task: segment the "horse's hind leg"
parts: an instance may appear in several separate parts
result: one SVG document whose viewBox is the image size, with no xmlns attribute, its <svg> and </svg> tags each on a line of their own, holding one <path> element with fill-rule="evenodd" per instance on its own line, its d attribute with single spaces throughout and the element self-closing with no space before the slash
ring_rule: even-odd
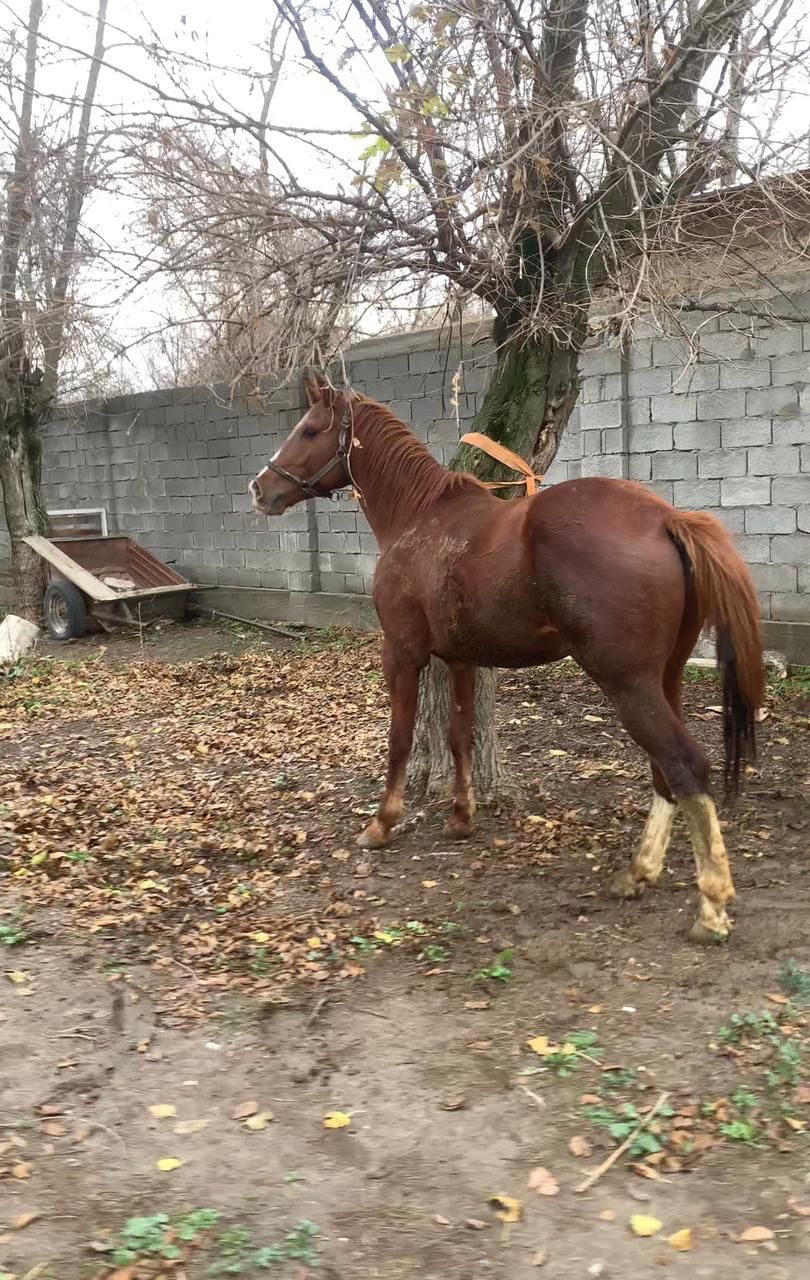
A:
<svg viewBox="0 0 810 1280">
<path fill-rule="evenodd" d="M 376 816 L 357 840 L 359 847 L 371 849 L 384 847 L 389 842 L 392 829 L 402 816 L 407 762 L 411 751 L 416 715 L 421 668 L 412 662 L 398 659 L 387 643 L 383 653 L 383 667 L 390 694 L 391 706 L 390 717 L 388 767 L 385 788 Z"/>
<path fill-rule="evenodd" d="M 652 804 L 638 845 L 628 868 L 618 873 L 611 882 L 611 891 L 614 896 L 624 898 L 640 896 L 647 883 L 655 883 L 662 873 L 677 807 L 671 790 L 658 764 L 653 758 L 651 765 L 654 794 Z M 681 694 L 684 667 L 700 633 L 701 621 L 693 601 L 688 601 L 687 609 L 675 648 L 666 665 L 663 680 L 663 692 L 674 714 L 683 722 Z"/>
<path fill-rule="evenodd" d="M 732 927 L 726 912 L 726 904 L 735 896 L 727 856 L 713 801 L 708 793 L 708 760 L 665 698 L 663 690 L 642 679 L 629 688 L 625 681 L 619 687 L 599 681 L 612 701 L 628 733 L 647 753 L 657 766 L 679 808 L 683 811 L 688 823 L 697 866 L 697 880 L 700 897 L 698 917 L 691 931 L 692 940 L 711 943 L 727 937 Z"/>
<path fill-rule="evenodd" d="M 456 664 L 450 667 L 451 699 L 449 723 L 449 741 L 455 769 L 453 814 L 447 825 L 447 833 L 462 839 L 472 834 L 472 822 L 476 807 L 472 779 L 472 759 L 475 701 L 476 667 Z"/>
</svg>

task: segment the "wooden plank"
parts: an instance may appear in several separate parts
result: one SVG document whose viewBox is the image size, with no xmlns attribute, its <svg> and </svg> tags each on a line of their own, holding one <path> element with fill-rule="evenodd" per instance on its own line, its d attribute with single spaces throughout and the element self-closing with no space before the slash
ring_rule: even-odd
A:
<svg viewBox="0 0 810 1280">
<path fill-rule="evenodd" d="M 56 569 L 65 578 L 70 581 L 94 601 L 112 601 L 120 598 L 118 593 L 106 586 L 47 539 L 40 536 L 33 536 L 23 539 L 27 544 Z"/>
<path fill-rule="evenodd" d="M 176 594 L 197 590 L 196 584 L 185 582 L 184 583 L 165 586 L 146 588 L 133 591 L 123 591 L 115 594 L 117 599 L 127 602 L 140 599 L 146 599 L 157 596 Z"/>
</svg>

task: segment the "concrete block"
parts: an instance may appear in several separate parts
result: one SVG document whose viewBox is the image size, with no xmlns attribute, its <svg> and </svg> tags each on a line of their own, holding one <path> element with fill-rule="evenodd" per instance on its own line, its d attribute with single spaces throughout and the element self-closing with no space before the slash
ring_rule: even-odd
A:
<svg viewBox="0 0 810 1280">
<path fill-rule="evenodd" d="M 764 477 L 746 477 L 725 479 L 721 481 L 721 505 L 725 507 L 731 507 L 757 505 L 767 505 L 771 499 L 771 479 Z"/>
<path fill-rule="evenodd" d="M 697 353 L 687 337 L 671 337 L 655 340 L 652 345 L 652 363 L 654 367 L 667 366 L 674 366 L 681 369 L 686 367 Z"/>
<path fill-rule="evenodd" d="M 805 593 L 810 594 L 810 565 L 808 566 L 799 566 L 798 571 L 798 583 L 799 591 Z"/>
<path fill-rule="evenodd" d="M 802 350 L 802 326 L 798 323 L 794 323 L 760 330 L 752 339 L 752 346 L 757 356 L 777 356 L 788 353 Z"/>
<path fill-rule="evenodd" d="M 674 485 L 674 504 L 680 508 L 689 509 L 700 509 L 720 506 L 720 480 L 712 480 L 692 480 L 676 481 Z"/>
<path fill-rule="evenodd" d="M 800 466 L 802 471 L 806 472 L 810 471 L 810 444 L 806 444 L 801 447 L 800 454 Z"/>
<path fill-rule="evenodd" d="M 772 373 L 772 385 L 791 385 L 810 382 L 810 352 L 797 351 L 773 357 L 770 362 Z"/>
<path fill-rule="evenodd" d="M 655 494 L 671 504 L 675 501 L 673 492 L 674 482 L 668 481 L 653 481 L 646 486 Z"/>
<path fill-rule="evenodd" d="M 758 591 L 769 592 L 791 593 L 797 591 L 797 568 L 792 565 L 760 563 L 751 564 L 751 569 L 753 580 Z"/>
<path fill-rule="evenodd" d="M 697 415 L 698 396 L 690 394 L 676 394 L 670 393 L 669 395 L 653 396 L 650 402 L 651 420 L 656 423 L 667 422 L 676 423 L 696 420 Z"/>
<path fill-rule="evenodd" d="M 776 419 L 773 423 L 773 444 L 805 444 L 810 443 L 810 416 L 802 416 L 792 419 Z"/>
<path fill-rule="evenodd" d="M 581 403 L 590 403 L 602 401 L 620 399 L 622 395 L 622 388 L 623 380 L 621 374 L 605 374 L 597 376 L 587 377 L 582 382 L 580 397 Z"/>
<path fill-rule="evenodd" d="M 722 508 L 722 507 L 712 512 L 725 526 L 730 532 L 736 535 L 744 533 L 744 508 Z"/>
<path fill-rule="evenodd" d="M 660 453 L 652 454 L 652 479 L 657 480 L 675 480 L 694 479 L 697 475 L 697 456 L 694 452 L 682 451 L 667 451 Z"/>
<path fill-rule="evenodd" d="M 748 474 L 755 475 L 788 476 L 799 472 L 800 452 L 799 446 L 782 445 L 774 445 L 752 448 L 748 448 Z"/>
<path fill-rule="evenodd" d="M 775 478 L 772 482 L 772 498 L 774 505 L 798 507 L 810 503 L 810 475 L 801 474 L 793 477 L 783 477 Z"/>
<path fill-rule="evenodd" d="M 652 367 L 653 362 L 652 357 L 652 343 L 648 340 L 638 340 L 632 342 L 627 355 L 627 361 L 629 370 L 638 370 Z"/>
<path fill-rule="evenodd" d="M 449 397 L 452 393 L 452 386 L 451 381 L 452 371 L 449 371 L 447 377 L 442 371 L 433 373 L 415 374 L 405 372 L 400 376 L 393 379 L 393 394 L 389 399 L 399 399 L 412 400 L 427 396 L 444 393 Z"/>
<path fill-rule="evenodd" d="M 631 426 L 649 424 L 651 420 L 650 411 L 650 398 L 642 397 L 636 397 L 628 402 L 627 407 L 627 420 Z"/>
<path fill-rule="evenodd" d="M 628 396 L 632 398 L 653 396 L 667 393 L 671 390 L 673 371 L 669 366 L 661 368 L 632 369 L 628 372 L 627 381 Z"/>
<path fill-rule="evenodd" d="M 802 532 L 810 532 L 810 505 L 798 507 L 796 512 L 797 526 Z"/>
<path fill-rule="evenodd" d="M 770 444 L 773 435 L 772 422 L 768 419 L 762 419 L 742 417 L 721 423 L 721 435 L 723 447 L 737 447 L 765 445 Z"/>
<path fill-rule="evenodd" d="M 701 478 L 715 478 L 720 479 L 746 475 L 746 451 L 742 449 L 720 449 L 702 452 L 698 453 L 698 473 Z"/>
<path fill-rule="evenodd" d="M 581 476 L 598 476 L 614 478 L 624 478 L 624 459 L 623 454 L 613 454 L 584 457 L 581 464 Z"/>
<path fill-rule="evenodd" d="M 719 447 L 721 442 L 721 423 L 708 421 L 690 424 L 676 425 L 674 429 L 674 446 L 678 449 L 709 449 Z"/>
<path fill-rule="evenodd" d="M 727 331 L 714 334 L 700 334 L 698 338 L 700 350 L 700 361 L 708 360 L 717 361 L 743 361 L 753 354 L 749 335 L 742 332 Z"/>
<path fill-rule="evenodd" d="M 432 444 L 445 444 L 457 446 L 459 439 L 459 425 L 454 419 L 446 419 L 429 423 L 427 431 L 427 443 Z"/>
<path fill-rule="evenodd" d="M 798 532 L 790 535 L 774 535 L 771 540 L 771 559 L 774 564 L 810 564 L 810 533 Z"/>
<path fill-rule="evenodd" d="M 321 572 L 321 589 L 325 592 L 331 592 L 341 594 L 346 593 L 346 574 L 340 573 L 330 572 Z"/>
<path fill-rule="evenodd" d="M 771 617 L 775 620 L 802 622 L 810 622 L 810 602 L 805 594 L 787 594 L 773 593 L 771 597 Z"/>
<path fill-rule="evenodd" d="M 379 358 L 379 377 L 383 379 L 393 378 L 399 375 L 407 374 L 409 369 L 409 360 L 407 352 L 403 352 Z"/>
<path fill-rule="evenodd" d="M 618 347 L 614 346 L 602 345 L 604 346 L 582 349 L 579 360 L 579 367 L 582 378 L 587 378 L 604 374 L 618 374 L 621 370 L 621 357 Z"/>
<path fill-rule="evenodd" d="M 747 391 L 747 413 L 752 416 L 781 417 L 791 418 L 799 416 L 799 405 L 798 390 L 794 387 L 785 386 L 759 390 Z M 726 416 L 742 416 L 743 409 L 739 415 L 731 414 Z"/>
<path fill-rule="evenodd" d="M 602 432 L 597 429 L 595 430 L 586 430 L 581 433 L 582 449 L 582 457 L 599 455 L 601 451 Z"/>
<path fill-rule="evenodd" d="M 603 430 L 601 434 L 602 438 L 602 452 L 607 454 L 624 453 L 626 444 L 626 430 L 622 427 L 611 427 Z"/>
<path fill-rule="evenodd" d="M 634 480 L 643 482 L 651 480 L 652 470 L 652 460 L 655 455 L 651 453 L 632 454 L 628 460 L 628 478 Z"/>
<path fill-rule="evenodd" d="M 361 382 L 367 382 L 376 381 L 380 375 L 380 361 L 373 359 L 362 359 L 355 361 L 347 362 L 352 385 Z"/>
<path fill-rule="evenodd" d="M 770 561 L 770 537 L 765 535 L 738 535 L 735 539 L 735 543 L 739 552 L 749 565 L 768 565 Z M 768 590 L 779 589 L 768 587 Z"/>
<path fill-rule="evenodd" d="M 582 430 L 584 431 L 590 428 L 599 428 L 620 427 L 622 423 L 622 403 L 618 400 L 589 404 L 581 404 L 580 409 L 580 417 Z"/>
<path fill-rule="evenodd" d="M 746 395 L 759 394 L 738 389 L 699 393 L 697 397 L 697 413 L 698 419 L 705 420 L 738 418 L 746 414 Z"/>
<path fill-rule="evenodd" d="M 724 364 L 719 367 L 720 387 L 724 389 L 755 388 L 768 387 L 772 382 L 770 361 L 765 358 L 755 358 L 750 360 L 733 364 Z"/>
<path fill-rule="evenodd" d="M 672 390 L 677 394 L 694 393 L 718 389 L 722 385 L 720 381 L 720 367 L 716 364 L 691 364 L 681 371 L 671 370 L 672 380 Z"/>
<path fill-rule="evenodd" d="M 629 448 L 631 453 L 657 452 L 673 448 L 673 427 L 669 425 L 649 425 L 631 426 L 629 433 Z"/>
<path fill-rule="evenodd" d="M 791 534 L 797 529 L 797 513 L 795 507 L 785 507 L 769 506 L 767 507 L 753 507 L 746 511 L 745 522 L 746 532 L 750 534 Z"/>
</svg>

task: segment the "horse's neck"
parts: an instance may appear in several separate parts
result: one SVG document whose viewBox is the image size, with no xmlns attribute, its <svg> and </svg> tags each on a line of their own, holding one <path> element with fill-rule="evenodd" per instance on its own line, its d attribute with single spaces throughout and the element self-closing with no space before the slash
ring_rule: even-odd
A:
<svg viewBox="0 0 810 1280">
<path fill-rule="evenodd" d="M 379 544 L 383 546 L 405 528 L 442 493 L 449 479 L 448 473 L 432 456 L 405 424 L 379 416 L 371 405 L 357 413 L 355 421 L 355 444 L 351 452 L 351 472 L 360 493 L 363 508 Z"/>
</svg>

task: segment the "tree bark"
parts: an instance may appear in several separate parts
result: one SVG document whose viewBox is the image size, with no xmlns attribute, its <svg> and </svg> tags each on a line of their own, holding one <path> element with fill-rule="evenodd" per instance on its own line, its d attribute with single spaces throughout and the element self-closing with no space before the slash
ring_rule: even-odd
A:
<svg viewBox="0 0 810 1280">
<path fill-rule="evenodd" d="M 500 355 L 493 381 L 472 427 L 530 461 L 537 472 L 545 472 L 553 461 L 578 394 L 578 356 L 585 329 L 572 345 L 521 346 L 496 332 Z M 415 794 L 438 796 L 450 792 L 453 769 L 448 745 L 449 681 L 445 664 L 434 659 L 422 675 L 413 748 L 407 778 Z M 497 673 L 480 667 L 476 685 L 474 733 L 473 782 L 479 804 L 493 802 L 504 789 L 495 721 Z M 452 464 L 452 469 L 469 471 L 483 481 L 513 480 L 514 474 L 481 452 L 462 445 Z M 522 487 L 495 491 L 505 496 L 526 493 Z"/>
<path fill-rule="evenodd" d="M 39 498 L 39 459 L 37 455 L 38 431 L 33 441 L 28 438 L 28 431 L 18 430 L 0 441 L 0 488 L 12 550 L 12 575 L 14 591 L 14 609 L 17 614 L 39 625 L 42 614 L 42 599 L 45 583 L 44 565 L 40 557 L 22 539 L 43 533 L 44 518 Z"/>
</svg>

